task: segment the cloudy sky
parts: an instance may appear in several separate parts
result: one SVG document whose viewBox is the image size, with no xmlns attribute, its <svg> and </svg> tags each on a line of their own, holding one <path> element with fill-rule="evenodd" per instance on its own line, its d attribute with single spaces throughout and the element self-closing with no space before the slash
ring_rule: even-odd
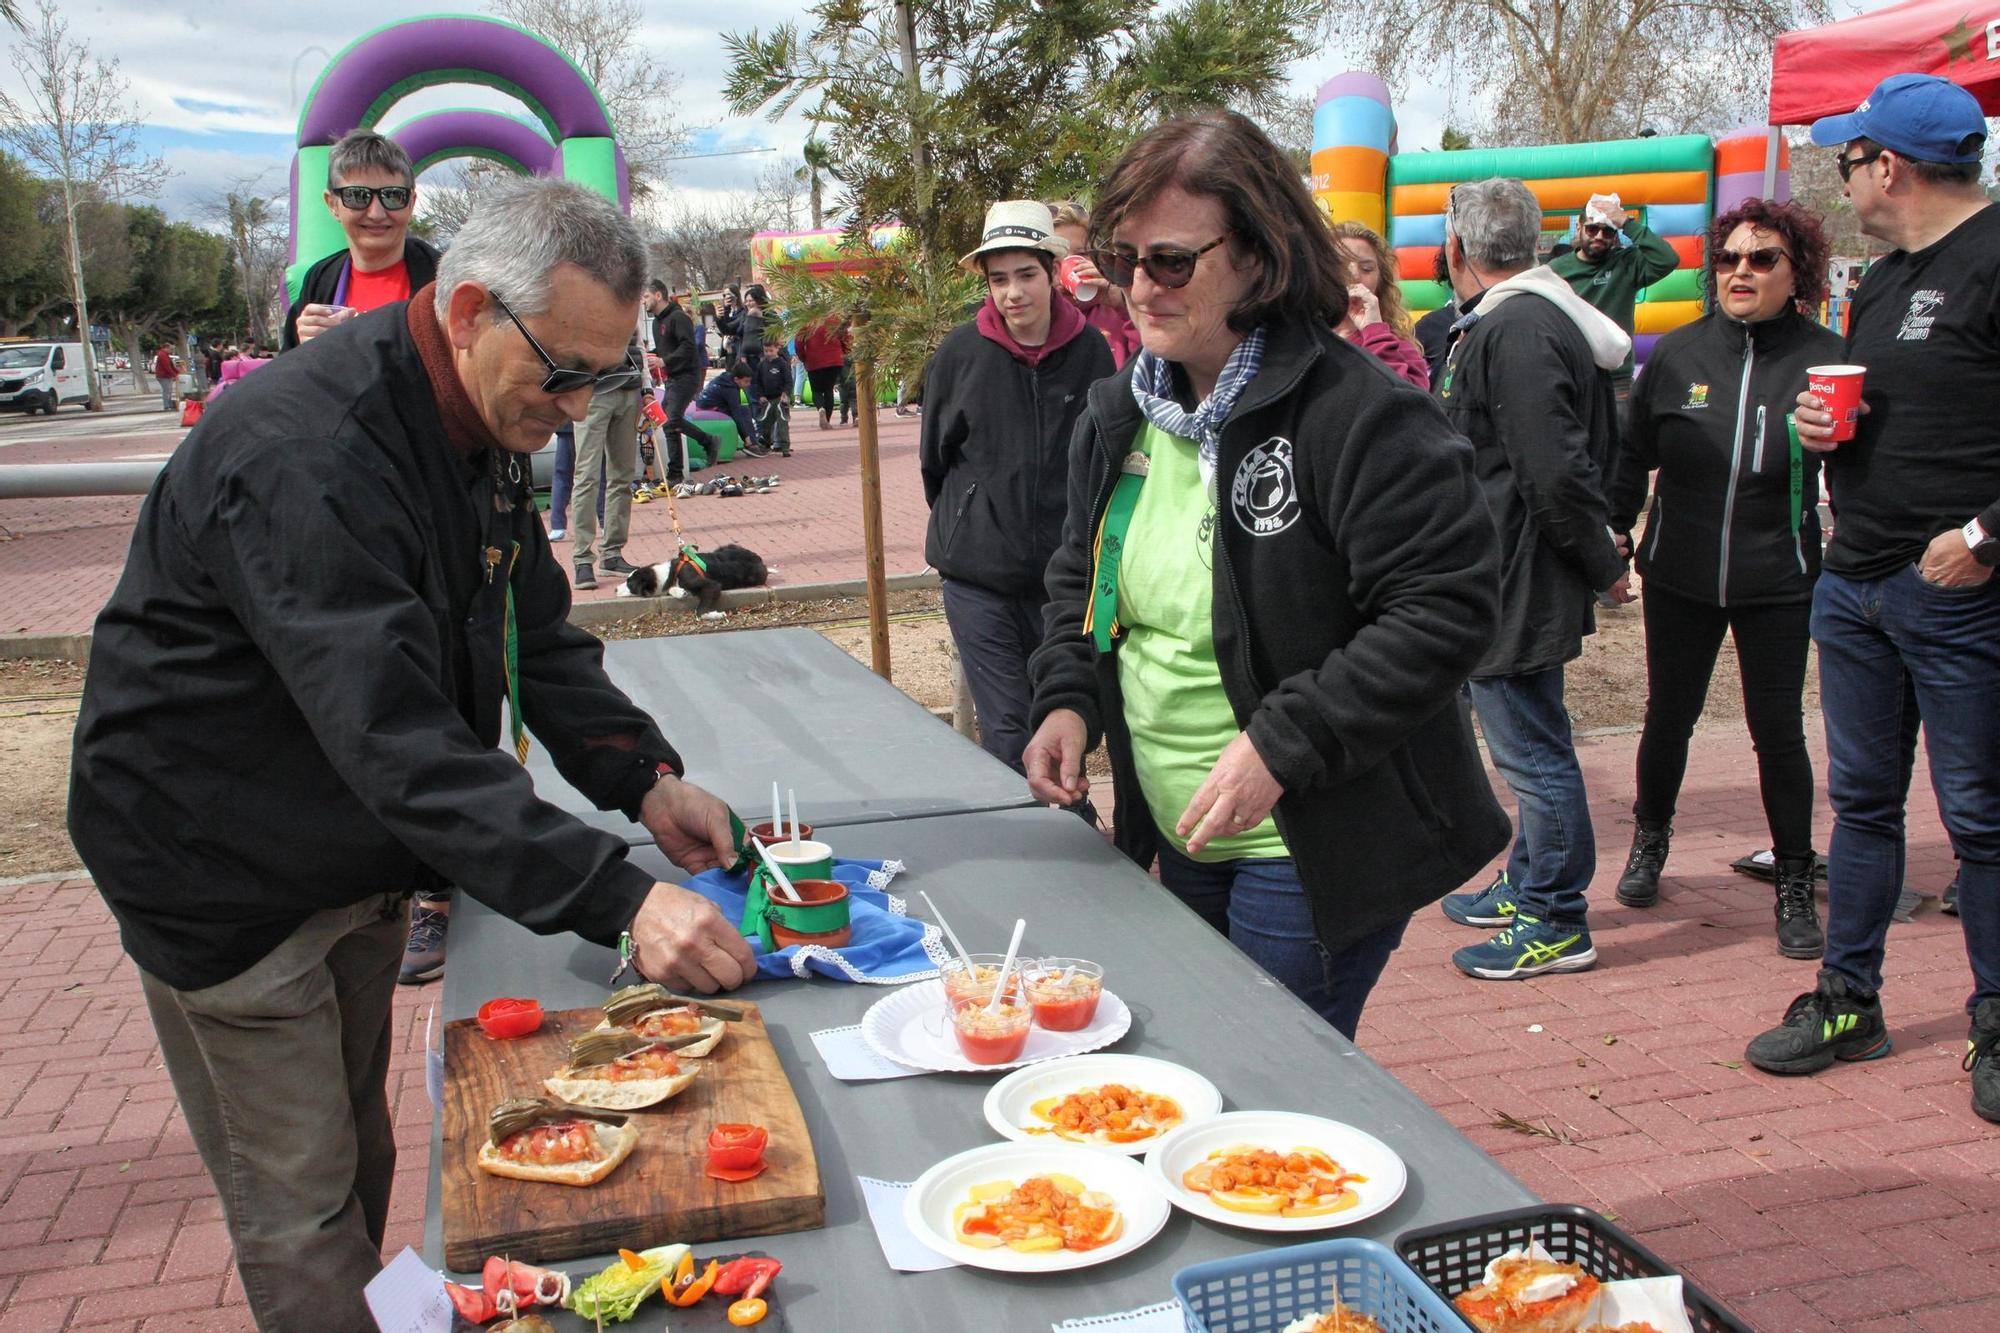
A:
<svg viewBox="0 0 2000 1333">
<path fill-rule="evenodd" d="M 447 8 L 432 0 L 240 0 L 232 5 L 164 5 L 155 0 L 66 0 L 62 8 L 75 35 L 100 55 L 118 58 L 129 82 L 148 148 L 162 156 L 175 173 L 157 201 L 173 216 L 201 222 L 205 204 L 241 180 L 261 177 L 273 193 L 284 190 L 300 105 L 333 54 L 370 27 Z M 806 131 L 799 117 L 780 124 L 730 117 L 719 95 L 726 55 L 712 15 L 723 11 L 730 29 L 766 28 L 799 15 L 803 6 L 766 0 L 736 0 L 726 8 L 644 0 L 645 25 L 638 38 L 683 77 L 678 119 L 698 129 L 694 151 L 768 146 L 776 153 L 683 161 L 672 188 L 691 204 L 751 188 L 759 171 L 773 160 L 794 160 Z M 1445 109 L 1441 95 L 1414 88 L 1397 106 L 1404 147 L 1436 144 Z M 416 93 L 388 116 L 391 125 L 420 110 L 453 105 L 507 106 L 505 99 L 478 89 L 450 88 Z M 1332 53 L 1300 62 L 1292 69 L 1292 85 L 1306 96 L 1348 63 Z M 1887 0 L 1836 0 L 1837 13 L 1876 7 Z M 0 67 L 0 81 L 12 89 L 19 79 L 11 67 Z"/>
</svg>

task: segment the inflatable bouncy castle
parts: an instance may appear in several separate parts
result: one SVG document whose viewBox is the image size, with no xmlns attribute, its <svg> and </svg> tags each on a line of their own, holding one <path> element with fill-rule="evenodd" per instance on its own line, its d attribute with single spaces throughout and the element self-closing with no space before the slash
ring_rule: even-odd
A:
<svg viewBox="0 0 2000 1333">
<path fill-rule="evenodd" d="M 1436 258 L 1444 240 L 1444 210 L 1452 185 L 1497 176 L 1520 178 L 1542 203 L 1545 242 L 1566 239 L 1590 195 L 1610 192 L 1677 251 L 1680 267 L 1640 293 L 1635 313 L 1635 354 L 1642 363 L 1658 336 L 1701 316 L 1704 237 L 1712 217 L 1762 193 L 1767 133 L 1761 126 L 1741 130 L 1716 142 L 1703 135 L 1656 137 L 1569 145 L 1411 153 L 1397 152 L 1397 128 L 1386 85 L 1373 74 L 1347 72 L 1323 84 L 1317 99 L 1310 183 L 1315 198 L 1332 221 L 1358 220 L 1381 232 L 1395 253 L 1403 293 L 1414 315 L 1445 305 L 1450 293 L 1433 278 Z M 1788 151 L 1782 147 L 1776 197 L 1788 198 Z"/>
<path fill-rule="evenodd" d="M 770 270 L 781 265 L 803 265 L 808 272 L 819 274 L 834 271 L 852 271 L 878 261 L 902 240 L 904 229 L 899 223 L 873 228 L 869 235 L 870 256 L 866 258 L 856 256 L 842 249 L 840 243 L 843 232 L 836 228 L 790 232 L 766 231 L 755 233 L 751 239 L 752 280 L 763 282 Z"/>
</svg>

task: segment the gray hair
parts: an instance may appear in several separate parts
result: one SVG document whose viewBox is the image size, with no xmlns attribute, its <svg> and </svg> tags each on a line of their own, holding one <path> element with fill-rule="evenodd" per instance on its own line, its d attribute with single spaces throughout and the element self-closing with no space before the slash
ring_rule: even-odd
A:
<svg viewBox="0 0 2000 1333">
<path fill-rule="evenodd" d="M 1534 264 L 1543 215 L 1541 205 L 1529 189 L 1518 179 L 1496 177 L 1455 186 L 1450 192 L 1447 213 L 1447 235 L 1460 237 L 1468 258 L 1488 270 L 1520 270 Z"/>
<path fill-rule="evenodd" d="M 451 292 L 463 282 L 477 282 L 498 293 L 518 315 L 546 313 L 551 299 L 551 274 L 558 265 L 571 263 L 608 288 L 619 302 L 637 303 L 646 278 L 647 250 L 635 226 L 606 196 L 584 186 L 556 178 L 510 178 L 481 189 L 472 213 L 456 233 L 438 268 L 435 299 L 439 318 L 445 317 Z"/>
<path fill-rule="evenodd" d="M 328 180 L 331 188 L 336 188 L 356 172 L 371 169 L 389 172 L 398 176 L 406 186 L 414 186 L 414 167 L 406 151 L 392 139 L 372 131 L 359 129 L 349 132 L 333 145 L 328 158 Z"/>
</svg>

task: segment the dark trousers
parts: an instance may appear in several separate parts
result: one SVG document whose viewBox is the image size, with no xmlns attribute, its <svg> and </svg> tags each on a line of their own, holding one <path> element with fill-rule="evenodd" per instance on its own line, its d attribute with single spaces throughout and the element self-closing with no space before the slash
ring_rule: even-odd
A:
<svg viewBox="0 0 2000 1333">
<path fill-rule="evenodd" d="M 1905 876 L 1905 808 L 1920 720 L 1940 816 L 1959 862 L 1959 912 L 1975 986 L 1968 1008 L 2000 996 L 2000 706 L 2000 576 L 1968 590 L 1926 584 L 1912 565 L 1882 579 L 1861 582 L 1823 571 L 1815 589 L 1811 628 L 1817 644 L 1828 755 L 1828 792 L 1835 819 L 1830 849 L 1824 964 L 1867 993 L 1879 990 L 1888 929 Z"/>
<path fill-rule="evenodd" d="M 1804 857 L 1812 854 L 1813 774 L 1802 722 L 1802 698 L 1808 657 L 1810 602 L 1722 608 L 1648 586 L 1641 604 L 1645 623 L 1648 690 L 1644 727 L 1637 754 L 1637 818 L 1665 823 L 1673 818 L 1685 771 L 1690 737 L 1703 707 L 1724 632 L 1732 634 L 1739 660 L 1746 720 L 1758 762 L 1761 796 L 1776 856 Z"/>
<path fill-rule="evenodd" d="M 1291 858 L 1249 858 L 1203 863 L 1187 857 L 1163 838 L 1158 852 L 1161 883 L 1250 958 L 1351 1041 L 1368 996 L 1405 933 L 1407 917 L 1332 952 L 1320 942 L 1315 931 L 1312 910 Z"/>
<path fill-rule="evenodd" d="M 666 468 L 668 481 L 677 481 L 683 478 L 687 470 L 686 437 L 692 435 L 701 442 L 710 464 L 717 462 L 717 448 L 711 436 L 686 419 L 685 412 L 701 389 L 698 373 L 691 372 L 671 379 L 666 382 L 663 407 L 666 416 L 665 437 L 667 444 Z"/>
<path fill-rule="evenodd" d="M 278 947 L 236 977 L 203 989 L 182 992 L 141 971 L 142 987 L 172 1082 L 195 1145 L 217 1188 L 246 1296 L 260 1330 L 373 1328 L 362 1290 L 378 1271 L 397 1150 L 385 1087 L 392 1040 L 391 1006 L 407 928 L 407 903 L 398 895 L 376 895 L 355 906 L 316 913 Z"/>
<path fill-rule="evenodd" d="M 943 607 L 975 707 L 982 749 L 1019 772 L 1023 771 L 1022 754 L 1028 739 L 1032 695 L 1027 670 L 1028 658 L 1042 642 L 1044 595 L 1016 596 L 996 592 L 960 580 L 942 580 Z"/>
<path fill-rule="evenodd" d="M 843 372 L 841 364 L 808 370 L 807 374 L 812 393 L 813 405 L 821 413 L 831 413 L 835 408 L 836 390 Z"/>
</svg>

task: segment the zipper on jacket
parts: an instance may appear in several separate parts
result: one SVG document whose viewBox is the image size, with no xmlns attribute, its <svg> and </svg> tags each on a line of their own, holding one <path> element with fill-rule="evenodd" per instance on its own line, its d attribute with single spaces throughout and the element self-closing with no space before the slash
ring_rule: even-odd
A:
<svg viewBox="0 0 2000 1333">
<path fill-rule="evenodd" d="M 977 480 L 969 483 L 954 513 L 951 533 L 945 544 L 946 551 L 955 546 L 957 538 L 961 532 L 963 520 L 979 486 Z"/>
<path fill-rule="evenodd" d="M 1746 325 L 1744 362 L 1739 391 L 1739 409 L 1731 455 L 1728 485 L 1726 489 L 1721 529 L 1717 583 L 1718 605 L 1727 606 L 1728 569 L 1730 556 L 1730 537 L 1750 403 L 1750 389 L 1755 357 L 1754 339 L 1750 330 Z"/>
<path fill-rule="evenodd" d="M 1665 524 L 1664 517 L 1664 498 L 1656 489 L 1653 496 L 1651 516 L 1649 522 L 1651 537 L 1649 552 L 1649 564 L 1657 559 Z"/>
<path fill-rule="evenodd" d="M 1751 471 L 1754 476 L 1762 473 L 1766 436 L 1767 406 L 1760 404 L 1757 410 L 1757 424 L 1756 437 L 1752 456 Z"/>
</svg>

